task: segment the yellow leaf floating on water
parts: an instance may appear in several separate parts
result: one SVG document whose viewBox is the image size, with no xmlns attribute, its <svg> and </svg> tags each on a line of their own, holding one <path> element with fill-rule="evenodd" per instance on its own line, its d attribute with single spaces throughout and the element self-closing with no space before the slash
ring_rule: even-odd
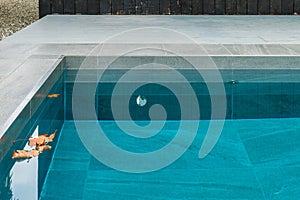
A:
<svg viewBox="0 0 300 200">
<path fill-rule="evenodd" d="M 59 94 L 50 94 L 46 97 L 51 98 L 57 98 L 61 95 Z"/>
<path fill-rule="evenodd" d="M 37 150 L 41 153 L 46 150 L 51 150 L 52 148 L 52 147 L 48 145 L 45 145 L 41 146 L 37 146 L 36 149 Z"/>
<path fill-rule="evenodd" d="M 40 134 L 38 137 L 34 138 L 30 138 L 28 143 L 31 147 L 39 145 L 42 146 L 40 145 L 45 145 L 47 143 L 52 142 L 56 134 L 57 130 L 55 130 L 48 138 L 48 134 Z"/>
<path fill-rule="evenodd" d="M 37 150 L 29 150 L 31 151 L 23 150 L 15 150 L 17 151 L 13 152 L 12 157 L 13 159 L 20 158 L 29 158 L 36 157 L 41 153 Z"/>
</svg>

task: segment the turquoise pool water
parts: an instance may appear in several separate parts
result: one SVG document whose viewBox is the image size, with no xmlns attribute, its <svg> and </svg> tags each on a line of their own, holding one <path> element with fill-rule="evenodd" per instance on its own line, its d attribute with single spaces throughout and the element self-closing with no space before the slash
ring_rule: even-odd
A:
<svg viewBox="0 0 300 200">
<path fill-rule="evenodd" d="M 300 95 L 299 70 L 221 70 L 225 93 L 215 90 L 211 94 L 199 75 L 190 70 L 179 71 L 189 80 L 199 102 L 200 116 L 195 118 L 194 109 L 189 107 L 189 100 L 186 105 L 188 115 L 183 119 L 178 99 L 183 98 L 188 101 L 192 96 L 182 88 L 182 82 L 172 82 L 172 86 L 178 89 L 178 94 L 159 84 L 147 83 L 130 94 L 126 89 L 114 96 L 112 93 L 117 81 L 127 70 L 108 70 L 104 81 L 96 82 L 95 78 L 98 72 L 94 69 L 83 70 L 84 76 L 79 82 L 83 90 L 77 97 L 83 104 L 82 115 L 74 121 L 73 105 L 75 76 L 79 69 L 63 70 L 61 65 L 50 77 L 26 106 L 0 141 L 0 199 L 40 200 L 103 199 L 111 200 L 136 199 L 140 200 L 205 199 L 279 199 L 296 200 L 300 199 Z M 186 121 L 199 124 L 199 128 L 191 146 L 186 146 L 185 137 L 170 146 L 178 148 L 188 148 L 178 160 L 159 170 L 146 173 L 129 173 L 118 171 L 100 162 L 95 154 L 101 144 L 96 139 L 99 134 L 92 124 L 100 125 L 111 142 L 126 151 L 139 154 L 155 151 L 162 148 L 175 138 L 181 123 Z M 167 114 L 151 121 L 155 124 L 165 117 L 166 123 L 157 135 L 147 138 L 136 138 L 128 135 L 117 126 L 111 107 L 112 96 L 120 98 L 120 106 L 124 104 L 123 99 L 128 98 L 128 103 L 125 107 L 130 113 L 117 122 L 126 127 L 131 119 L 141 126 L 149 125 L 151 106 L 158 104 L 163 106 Z M 220 100 L 226 100 L 225 124 L 221 136 L 216 145 L 206 157 L 199 159 L 199 151 L 207 133 L 209 123 L 220 120 L 218 114 L 213 119 L 211 97 Z M 12 152 L 26 147 L 26 139 L 35 134 L 51 133 L 58 129 L 57 138 L 50 144 L 53 148 L 28 161 L 11 159 Z M 93 91 L 95 119 L 91 119 L 84 106 L 87 95 Z M 88 149 L 82 142 L 75 127 L 78 122 L 86 128 L 80 133 L 85 135 L 89 144 Z M 147 104 L 142 107 L 137 105 L 136 99 L 140 94 L 147 99 Z M 188 137 L 196 132 L 186 126 L 182 133 Z M 154 131 L 150 128 L 146 128 L 138 134 L 148 134 Z M 47 94 L 59 94 L 58 98 L 48 98 Z M 122 83 L 125 89 L 135 82 Z M 113 157 L 110 152 L 104 150 L 105 155 Z M 121 165 L 128 165 L 128 162 L 120 160 Z M 138 73 L 149 74 L 143 70 Z M 142 162 L 137 165 L 146 165 Z M 236 80 L 235 85 L 231 80 Z M 166 154 L 166 159 L 171 155 Z"/>
<path fill-rule="evenodd" d="M 65 121 L 41 194 L 41 199 L 110 199 L 114 200 L 125 199 L 196 199 L 288 199 L 300 199 L 300 119 L 293 119 L 226 120 L 222 134 L 217 144 L 210 154 L 202 160 L 197 157 L 209 121 L 199 121 L 200 125 L 197 137 L 182 157 L 169 166 L 158 171 L 142 174 L 136 174 L 120 172 L 103 165 L 88 152 L 82 143 L 76 132 L 74 121 Z M 113 121 L 101 121 L 100 124 L 106 132 L 108 137 L 113 138 L 113 142 L 123 148 L 131 151 L 142 152 L 156 149 L 176 134 L 179 121 L 168 121 L 165 125 L 168 129 L 163 129 L 154 140 L 138 142 L 139 139 L 124 137 L 122 132 Z M 85 133 L 90 135 L 91 141 L 96 131 L 87 129 Z M 88 126 L 91 121 L 82 121 Z"/>
</svg>

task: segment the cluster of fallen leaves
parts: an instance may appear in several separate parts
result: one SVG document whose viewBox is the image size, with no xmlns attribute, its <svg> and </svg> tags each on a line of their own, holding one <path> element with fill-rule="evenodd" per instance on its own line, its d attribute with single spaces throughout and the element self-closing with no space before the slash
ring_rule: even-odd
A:
<svg viewBox="0 0 300 200">
<path fill-rule="evenodd" d="M 46 144 L 52 142 L 55 137 L 57 131 L 56 129 L 53 133 L 48 136 L 48 134 L 42 134 L 37 137 L 30 137 L 28 140 L 28 144 L 30 147 L 34 147 L 33 149 L 29 150 L 15 150 L 17 151 L 13 152 L 12 157 L 14 159 L 20 159 L 18 158 L 25 159 L 35 157 L 36 157 L 40 154 L 46 150 L 50 150 L 52 147 Z"/>
<path fill-rule="evenodd" d="M 36 157 L 40 154 L 46 150 L 50 150 L 52 147 L 47 144 L 51 142 L 52 142 L 56 134 L 57 130 L 55 130 L 49 137 L 48 134 L 42 134 L 37 137 L 31 137 L 28 139 L 23 139 L 15 140 L 14 142 L 21 140 L 28 140 L 28 145 L 33 148 L 30 150 L 17 150 L 13 152 L 12 157 L 14 159 L 25 159 L 29 158 Z M 46 96 L 48 98 L 57 98 L 61 95 L 59 94 L 54 94 L 48 94 L 47 96 L 43 94 L 36 94 L 35 97 L 42 98 L 43 98 Z"/>
</svg>

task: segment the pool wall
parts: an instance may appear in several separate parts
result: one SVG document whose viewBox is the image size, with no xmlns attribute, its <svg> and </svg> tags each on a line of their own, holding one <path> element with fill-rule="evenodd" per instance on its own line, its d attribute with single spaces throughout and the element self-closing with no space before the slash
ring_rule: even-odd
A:
<svg viewBox="0 0 300 200">
<path fill-rule="evenodd" d="M 57 130 L 58 134 L 62 127 L 64 120 L 64 86 L 63 82 L 64 78 L 63 73 L 63 69 L 64 61 L 62 61 L 51 74 L 47 80 L 36 93 L 6 132 L 1 139 L 0 148 L 0 172 L 1 170 L 0 181 L 5 180 L 9 177 L 14 176 L 14 174 L 11 170 L 16 161 L 11 158 L 13 151 L 18 150 L 22 150 L 27 142 L 24 138 L 29 138 L 37 129 L 39 134 L 49 134 Z M 39 155 L 38 160 L 38 190 L 40 194 L 51 160 L 56 141 L 57 141 L 58 135 L 57 135 L 54 141 L 51 145 L 53 147 L 53 151 L 46 151 Z M 59 98 L 47 98 L 47 95 L 53 93 L 60 94 Z M 24 173 L 31 173 L 25 170 L 29 168 L 24 168 Z M 15 142 L 13 141 L 19 139 L 22 140 Z"/>
<path fill-rule="evenodd" d="M 212 58 L 219 70 L 219 71 L 203 68 L 197 70 L 191 66 L 181 57 L 125 57 L 119 58 L 103 73 L 97 88 L 95 96 L 95 109 L 98 115 L 98 120 L 113 120 L 111 108 L 111 98 L 114 87 L 120 78 L 127 72 L 130 67 L 154 62 L 161 63 L 172 66 L 186 78 L 196 93 L 199 104 L 200 114 L 201 119 L 211 119 L 211 97 L 213 96 L 217 99 L 225 98 L 227 101 L 226 119 L 246 119 L 269 118 L 291 118 L 300 116 L 300 73 L 299 68 L 300 62 L 300 57 L 260 56 L 262 57 L 252 56 L 230 57 L 214 56 Z M 149 85 L 131 94 L 126 91 L 120 94 L 120 100 L 131 97 L 128 107 L 131 111 L 131 117 L 135 120 L 149 120 L 149 110 L 150 106 L 157 103 L 163 105 L 168 114 L 168 120 L 180 120 L 181 115 L 180 110 L 176 96 L 164 87 L 153 84 L 147 84 Z M 65 83 L 66 93 L 66 120 L 73 120 L 72 105 L 72 99 L 74 82 L 83 85 L 86 91 L 93 90 L 103 69 L 105 62 L 105 57 L 98 58 L 94 57 L 66 57 L 66 79 Z M 220 73 L 223 80 L 226 96 L 219 91 L 208 92 L 207 83 L 206 84 L 199 73 L 206 73 L 214 79 L 214 73 Z M 140 76 L 146 76 L 150 74 L 156 73 L 168 78 L 170 73 L 166 70 L 158 69 L 144 69 L 142 70 L 137 70 L 136 74 Z M 182 93 L 176 95 L 188 100 L 190 97 L 183 88 L 183 82 L 172 80 L 173 86 L 179 89 Z M 148 104 L 143 107 L 137 106 L 135 99 L 139 94 L 144 95 L 148 100 Z M 78 69 L 83 62 L 90 63 L 90 67 Z M 209 84 L 213 86 L 218 83 L 210 82 Z M 133 84 L 128 81 L 121 84 Z M 125 115 L 123 120 L 130 120 Z M 201 58 L 194 58 L 195 60 L 201 61 Z M 188 112 L 195 112 L 192 108 Z M 125 104 L 121 100 L 119 104 Z M 84 94 L 82 94 L 82 99 L 84 99 Z M 87 116 L 82 115 L 84 119 Z M 217 115 L 214 119 L 218 119 Z"/>
</svg>

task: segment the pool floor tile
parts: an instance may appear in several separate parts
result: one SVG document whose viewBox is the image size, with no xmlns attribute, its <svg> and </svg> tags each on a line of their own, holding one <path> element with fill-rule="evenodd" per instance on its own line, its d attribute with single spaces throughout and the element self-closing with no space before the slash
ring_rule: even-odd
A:
<svg viewBox="0 0 300 200">
<path fill-rule="evenodd" d="M 129 174 L 111 170 L 90 170 L 88 173 L 87 181 L 84 194 L 84 199 L 93 199 L 104 196 L 108 199 L 112 199 L 116 200 L 123 199 L 185 199 L 201 199 L 205 197 L 205 199 L 264 199 L 260 186 L 256 179 L 254 172 L 248 169 L 238 169 L 194 170 L 183 170 L 162 170 L 155 172 L 143 174 Z"/>
<path fill-rule="evenodd" d="M 62 199 L 66 198 L 75 199 L 82 199 L 84 186 L 86 179 L 87 171 L 81 170 L 69 170 L 65 171 L 61 170 L 50 170 L 46 179 L 41 195 L 42 199 L 47 199 L 48 196 L 52 197 L 56 197 L 56 199 Z"/>
<path fill-rule="evenodd" d="M 242 140 L 243 141 L 263 136 L 272 134 L 277 133 L 288 130 L 292 130 L 300 128 L 300 119 L 294 118 L 285 118 L 279 119 L 273 118 L 275 119 L 262 119 L 256 120 L 258 119 L 244 120 L 233 120 L 232 123 L 236 130 Z"/>
<path fill-rule="evenodd" d="M 258 178 L 258 179 L 261 183 L 262 188 L 267 200 L 299 200 L 300 198 L 300 184 L 299 186 L 300 178 L 300 167 L 286 167 L 284 168 L 270 168 L 256 169 L 256 174 Z"/>
<path fill-rule="evenodd" d="M 245 150 L 242 142 L 237 137 L 233 137 L 234 133 L 231 134 L 231 137 L 226 137 L 227 133 L 223 132 L 217 143 L 212 150 L 207 156 L 203 158 L 199 158 L 199 151 L 203 140 L 196 138 L 194 142 L 184 154 L 175 162 L 170 166 L 171 168 L 201 169 L 236 168 L 248 168 L 252 166 L 248 158 L 247 152 Z"/>
<path fill-rule="evenodd" d="M 201 137 L 196 137 L 196 138 L 192 146 L 188 150 L 186 154 L 182 157 L 184 158 L 187 153 L 187 156 L 192 149 L 194 144 L 198 144 L 197 150 L 193 154 L 197 154 L 198 162 L 199 163 L 197 167 L 201 169 L 206 168 L 210 169 L 211 168 L 215 169 L 216 168 L 246 168 L 253 167 L 249 160 L 247 153 L 241 140 L 238 134 L 238 132 L 232 120 L 226 120 L 221 134 L 216 144 L 208 155 L 202 159 L 199 159 L 198 154 L 201 146 L 204 141 Z M 203 132 L 199 134 L 205 136 L 208 132 Z M 192 158 L 188 158 L 189 162 L 194 160 Z"/>
<path fill-rule="evenodd" d="M 280 131 L 274 131 L 274 134 L 267 134 L 262 136 L 247 140 L 243 141 L 248 154 L 251 161 L 256 167 L 267 167 L 300 166 L 300 147 L 299 143 L 300 139 L 300 128 L 293 129 L 289 129 Z"/>
<path fill-rule="evenodd" d="M 91 156 L 84 146 L 77 133 L 76 132 L 74 125 L 71 125 L 67 123 L 66 122 L 62 133 L 60 136 L 53 160 L 52 164 L 50 165 L 51 169 L 74 170 L 86 170 L 88 169 L 89 161 Z"/>
<path fill-rule="evenodd" d="M 55 157 L 52 161 L 50 168 L 54 170 L 60 170 L 58 169 L 69 170 L 87 170 L 89 165 L 90 159 L 85 157 L 86 156 L 74 157 L 70 155 L 71 156 L 64 156 L 66 157 L 60 156 L 62 157 Z"/>
<path fill-rule="evenodd" d="M 60 196 L 56 196 L 55 194 L 53 195 L 48 195 L 45 197 L 41 197 L 40 200 L 59 200 L 57 199 L 62 200 L 82 200 L 82 198 L 70 197 Z"/>
</svg>

